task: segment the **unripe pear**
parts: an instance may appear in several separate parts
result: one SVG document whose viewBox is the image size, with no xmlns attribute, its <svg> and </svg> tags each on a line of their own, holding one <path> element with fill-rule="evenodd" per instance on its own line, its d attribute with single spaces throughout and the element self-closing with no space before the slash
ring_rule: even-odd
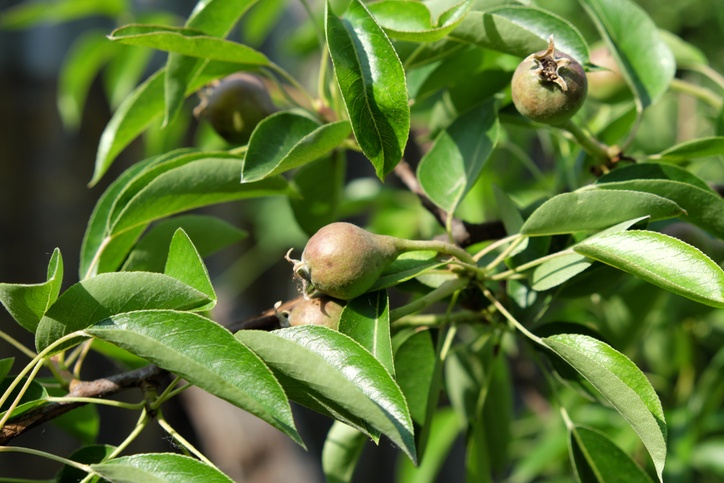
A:
<svg viewBox="0 0 724 483">
<path fill-rule="evenodd" d="M 562 125 L 572 117 L 582 106 L 587 94 L 587 81 L 585 73 L 581 65 L 570 56 L 556 50 L 551 36 L 548 49 L 530 55 L 520 63 L 513 75 L 511 86 L 511 92 L 514 105 L 521 114 L 534 121 L 552 125 Z"/>
<path fill-rule="evenodd" d="M 194 111 L 196 117 L 204 117 L 208 119 L 215 131 L 227 141 L 234 144 L 246 144 L 255 128 L 259 122 L 277 110 L 264 84 L 260 78 L 249 73 L 239 72 L 226 77 L 206 89 L 200 93 L 201 102 Z"/>
<path fill-rule="evenodd" d="M 288 315 L 288 321 L 290 326 L 311 325 L 320 325 L 337 330 L 340 318 L 345 302 L 324 296 L 316 298 L 300 300 L 292 309 Z"/>
</svg>

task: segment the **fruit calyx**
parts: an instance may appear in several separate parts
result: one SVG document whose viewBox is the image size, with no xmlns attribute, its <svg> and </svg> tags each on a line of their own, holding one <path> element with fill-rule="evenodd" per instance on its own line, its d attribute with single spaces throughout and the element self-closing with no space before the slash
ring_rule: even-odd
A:
<svg viewBox="0 0 724 483">
<path fill-rule="evenodd" d="M 552 82 L 558 85 L 564 92 L 568 92 L 568 86 L 565 80 L 559 73 L 559 68 L 566 67 L 572 62 L 569 58 L 563 57 L 556 57 L 555 52 L 555 46 L 552 34 L 549 38 L 549 43 L 548 47 L 544 52 L 531 54 L 526 60 L 533 60 L 540 64 L 538 68 L 533 70 L 543 81 Z"/>
</svg>

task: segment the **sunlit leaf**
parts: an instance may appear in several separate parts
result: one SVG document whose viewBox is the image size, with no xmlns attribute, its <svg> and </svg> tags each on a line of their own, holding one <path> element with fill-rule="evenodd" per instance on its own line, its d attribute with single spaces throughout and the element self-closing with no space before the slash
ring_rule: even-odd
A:
<svg viewBox="0 0 724 483">
<path fill-rule="evenodd" d="M 126 482 L 169 483 L 187 483 L 194 481 L 208 483 L 232 483 L 232 480 L 215 468 L 191 457 L 173 453 L 148 453 L 117 457 L 102 463 L 91 464 L 92 470 L 107 480 L 115 483 Z"/>
<path fill-rule="evenodd" d="M 369 4 L 369 10 L 379 24 L 383 27 L 390 37 L 396 39 L 417 42 L 432 42 L 442 39 L 460 23 L 471 8 L 471 0 L 464 0 L 451 6 L 439 14 L 436 18 L 430 10 L 427 4 L 423 2 L 404 0 L 385 0 Z"/>
<path fill-rule="evenodd" d="M 350 301 L 344 308 L 340 317 L 339 326 L 339 331 L 355 340 L 372 354 L 394 378 L 395 373 L 390 332 L 389 302 L 386 291 L 381 290 L 364 294 Z"/>
<path fill-rule="evenodd" d="M 603 482 L 616 480 L 634 483 L 651 483 L 651 479 L 632 458 L 623 451 L 604 434 L 596 430 L 581 426 L 573 426 L 569 432 L 569 440 L 572 462 L 577 475 L 580 481 L 599 481 Z"/>
</svg>

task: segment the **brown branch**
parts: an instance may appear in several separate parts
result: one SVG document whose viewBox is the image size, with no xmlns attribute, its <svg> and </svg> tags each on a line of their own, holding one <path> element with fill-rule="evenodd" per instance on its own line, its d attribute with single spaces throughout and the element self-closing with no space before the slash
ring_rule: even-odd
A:
<svg viewBox="0 0 724 483">
<path fill-rule="evenodd" d="M 452 237 L 457 245 L 464 247 L 483 241 L 503 238 L 507 235 L 501 221 L 494 221 L 477 224 L 469 223 L 453 217 L 451 225 Z M 406 161 L 403 160 L 395 167 L 394 172 L 410 191 L 417 195 L 423 205 L 437 220 L 442 226 L 446 226 L 447 220 L 449 215 L 447 211 L 434 204 L 424 192 L 418 180 L 411 167 Z"/>
<path fill-rule="evenodd" d="M 66 397 L 102 397 L 109 396 L 127 388 L 136 387 L 143 387 L 149 384 L 158 385 L 168 372 L 154 365 L 150 365 L 135 370 L 91 381 L 74 381 Z M 87 403 L 70 401 L 66 402 L 60 401 L 49 403 L 22 414 L 18 418 L 10 420 L 0 431 L 0 445 L 4 445 L 17 436 L 32 428 L 44 423 Z"/>
</svg>

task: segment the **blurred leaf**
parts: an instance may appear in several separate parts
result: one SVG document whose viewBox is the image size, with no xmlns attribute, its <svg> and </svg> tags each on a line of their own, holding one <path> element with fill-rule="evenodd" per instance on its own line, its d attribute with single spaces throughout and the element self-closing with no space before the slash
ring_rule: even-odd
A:
<svg viewBox="0 0 724 483">
<path fill-rule="evenodd" d="M 198 460 L 184 455 L 169 453 L 150 453 L 118 457 L 102 463 L 91 464 L 91 468 L 102 477 L 114 483 L 129 482 L 166 483 L 187 483 L 191 482 L 218 483 L 232 483 L 232 480 L 218 470 Z"/>
<path fill-rule="evenodd" d="M 83 405 L 52 419 L 52 424 L 58 427 L 68 434 L 72 436 L 85 444 L 91 444 L 95 442 L 99 432 L 100 426 L 100 417 L 97 406 L 94 404 Z M 67 391 L 60 388 L 50 386 L 46 388 L 50 396 L 61 397 L 67 395 Z"/>
<path fill-rule="evenodd" d="M 0 359 L 0 380 L 5 378 L 10 372 L 12 368 L 15 359 L 13 356 L 12 357 Z"/>
<path fill-rule="evenodd" d="M 333 154 L 304 165 L 295 172 L 292 181 L 292 187 L 299 197 L 289 197 L 289 202 L 297 222 L 302 229 L 310 237 L 324 226 L 337 220 L 337 214 L 345 181 L 345 161 L 339 156 Z"/>
<path fill-rule="evenodd" d="M 209 277 L 208 271 L 201 257 L 193 243 L 189 237 L 181 227 L 174 234 L 170 245 L 164 273 L 192 287 L 205 294 L 210 301 L 209 304 L 197 310 L 202 310 L 206 311 L 211 309 L 216 305 L 217 297 Z"/>
<path fill-rule="evenodd" d="M 429 403 L 431 387 L 434 377 L 436 359 L 434 346 L 429 330 L 420 330 L 410 333 L 400 341 L 400 333 L 397 333 L 393 339 L 396 379 L 408 403 L 411 416 L 414 422 L 421 426 L 425 426 Z"/>
<path fill-rule="evenodd" d="M 456 4 L 451 6 L 435 18 L 426 3 L 406 0 L 383 0 L 369 5 L 368 9 L 375 19 L 391 38 L 415 42 L 432 42 L 442 39 L 462 21 L 471 8 L 471 0 L 463 0 Z"/>
<path fill-rule="evenodd" d="M 626 181 L 634 181 L 642 179 L 661 179 L 682 182 L 706 190 L 713 191 L 706 182 L 689 171 L 683 168 L 674 165 L 655 163 L 638 163 L 633 165 L 617 168 L 602 176 L 597 180 L 597 184 L 602 184 Z"/>
<path fill-rule="evenodd" d="M 156 309 L 168 309 L 191 310 L 205 306 L 210 301 L 207 295 L 167 275 L 147 272 L 117 272 L 98 275 L 81 281 L 68 288 L 48 310 L 40 322 L 36 334 L 36 346 L 40 351 L 61 337 L 87 327 L 112 315 L 135 310 Z"/>
<path fill-rule="evenodd" d="M 248 65 L 268 66 L 270 61 L 264 54 L 242 44 L 206 35 L 200 31 L 183 27 L 175 27 L 155 25 L 131 24 L 116 29 L 108 36 L 109 40 L 124 44 L 147 47 L 180 54 L 187 56 L 232 63 Z"/>
<path fill-rule="evenodd" d="M 706 55 L 700 49 L 671 32 L 660 28 L 658 31 L 661 38 L 666 44 L 674 56 L 677 67 L 690 67 L 698 65 L 710 65 Z"/>
<path fill-rule="evenodd" d="M 209 0 L 198 2 L 184 26 L 202 32 L 208 36 L 224 38 L 229 34 L 239 19 L 251 6 L 255 4 L 256 0 Z M 187 93 L 196 89 L 191 88 L 199 74 L 207 65 L 210 61 L 174 53 L 170 53 L 167 60 L 165 69 L 164 96 L 164 124 L 168 124 L 179 110 Z"/>
<path fill-rule="evenodd" d="M 321 158 L 340 145 L 351 133 L 349 121 L 340 121 L 321 125 L 308 114 L 300 111 L 281 111 L 266 118 L 258 124 L 251 136 L 241 171 L 241 178 L 243 183 L 256 181 L 297 167 Z"/>
<path fill-rule="evenodd" d="M 329 431 L 325 440 L 322 452 L 322 466 L 327 483 L 350 483 L 365 444 L 367 441 L 367 436 L 358 430 L 339 421 L 335 421 Z"/>
<path fill-rule="evenodd" d="M 589 50 L 588 45 L 582 35 L 571 22 L 548 11 L 539 8 L 517 5 L 511 5 L 470 12 L 460 25 L 450 34 L 451 38 L 521 57 L 526 57 L 531 54 L 546 49 L 550 35 L 554 36 L 557 50 L 567 53 L 584 66 L 589 60 Z"/>
<path fill-rule="evenodd" d="M 183 378 L 202 389 L 251 413 L 280 430 L 296 442 L 303 445 L 295 427 L 289 403 L 281 387 L 270 371 L 256 355 L 233 337 L 229 331 L 214 322 L 196 314 L 171 310 L 140 310 L 111 316 L 85 330 L 86 333 L 112 343 L 165 369 Z"/>
<path fill-rule="evenodd" d="M 643 9 L 630 0 L 579 0 L 594 23 L 622 71 L 624 77 L 636 96 L 639 112 L 657 101 L 666 91 L 675 73 L 676 66 L 673 54 L 661 38 L 655 24 Z"/>
<path fill-rule="evenodd" d="M 235 336 L 254 351 L 272 368 L 290 397 L 298 402 L 346 423 L 372 437 L 378 432 L 386 435 L 414 461 L 416 456 L 412 422 L 405 399 L 400 389 L 382 364 L 354 340 L 336 331 L 320 326 L 300 326 L 270 332 L 247 330 L 238 331 Z"/>
<path fill-rule="evenodd" d="M 434 203 L 452 214 L 465 196 L 477 181 L 481 171 L 497 142 L 499 127 L 494 101 L 490 100 L 464 113 L 436 137 L 434 144 L 423 157 L 417 169 L 417 175 L 423 189 Z"/>
<path fill-rule="evenodd" d="M 572 463 L 579 481 L 598 481 L 602 482 L 615 481 L 624 481 L 628 483 L 651 483 L 651 478 L 638 465 L 635 461 L 604 434 L 596 430 L 580 426 L 572 426 L 569 431 L 569 441 Z"/>
<path fill-rule="evenodd" d="M 434 415 L 430 424 L 430 435 L 422 460 L 417 467 L 407 460 L 399 460 L 397 467 L 397 482 L 402 483 L 433 483 L 437 480 L 441 470 L 452 448 L 462 429 L 453 410 L 448 407 L 439 409 Z"/>
<path fill-rule="evenodd" d="M 335 77 L 343 98 L 357 142 L 365 155 L 372 163 L 380 180 L 393 170 L 402 157 L 409 133 L 410 115 L 404 70 L 392 45 L 383 31 L 360 0 L 352 0 L 342 18 L 335 16 L 328 5 L 326 19 L 327 43 L 334 67 Z"/>
<path fill-rule="evenodd" d="M 0 27 L 8 29 L 18 29 L 27 28 L 40 23 L 46 23 L 57 24 L 71 21 L 75 19 L 97 15 L 115 17 L 129 10 L 129 6 L 127 0 L 43 0 L 39 1 L 26 1 L 4 11 L 0 19 Z"/>
<path fill-rule="evenodd" d="M 66 129 L 78 130 L 87 96 L 93 81 L 103 67 L 119 50 L 107 40 L 101 31 L 92 30 L 81 35 L 72 45 L 64 60 L 58 76 L 58 94 L 57 98 L 59 114 Z"/>
<path fill-rule="evenodd" d="M 721 268 L 698 249 L 678 239 L 660 233 L 648 231 L 626 231 L 594 237 L 584 240 L 573 247 L 576 252 L 623 270 L 664 289 L 706 305 L 719 308 L 724 307 L 724 272 Z"/>
<path fill-rule="evenodd" d="M 542 339 L 543 343 L 565 360 L 588 380 L 617 410 L 628 422 L 640 437 L 651 456 L 660 479 L 666 458 L 666 445 L 667 429 L 661 402 L 647 378 L 631 360 L 608 345 L 596 339 L 580 334 L 560 334 Z"/>
<path fill-rule="evenodd" d="M 51 257 L 48 265 L 46 282 L 35 284 L 22 284 L 0 283 L 0 301 L 17 323 L 31 333 L 35 333 L 41 319 L 47 310 L 57 299 L 61 288 L 64 270 L 63 261 L 60 251 L 56 248 Z"/>
<path fill-rule="evenodd" d="M 259 46 L 267 39 L 286 12 L 285 5 L 287 0 L 266 0 L 262 2 L 256 3 L 244 18 L 239 29 L 241 35 L 245 43 L 252 45 Z"/>
<path fill-rule="evenodd" d="M 99 463 L 109 456 L 115 450 L 115 446 L 105 445 L 91 445 L 84 446 L 73 452 L 67 459 L 85 464 Z M 66 465 L 64 465 L 55 477 L 55 483 L 77 483 L 87 477 L 88 473 L 78 468 Z"/>
<path fill-rule="evenodd" d="M 177 229 L 182 228 L 189 236 L 202 258 L 218 251 L 243 239 L 247 236 L 246 232 L 214 216 L 200 215 L 181 215 L 160 222 L 152 227 L 134 247 L 123 266 L 124 271 L 140 271 L 163 272 L 168 253 L 169 246 L 174 233 Z"/>
<path fill-rule="evenodd" d="M 715 137 L 702 138 L 684 142 L 670 147 L 658 154 L 649 157 L 649 159 L 676 162 L 682 162 L 697 158 L 712 156 L 724 156 L 724 136 L 717 136 Z"/>
<path fill-rule="evenodd" d="M 574 192 L 557 195 L 545 202 L 530 215 L 521 229 L 521 234 L 536 236 L 600 230 L 620 222 L 648 215 L 652 220 L 664 219 L 678 216 L 684 212 L 675 202 L 654 194 L 636 191 L 620 190 L 596 190 L 585 189 Z"/>
<path fill-rule="evenodd" d="M 47 392 L 41 384 L 34 380 L 32 380 L 20 400 L 18 405 L 13 410 L 9 421 L 36 407 L 46 404 Z M 12 405 L 23 386 L 27 382 L 27 378 L 22 378 L 20 382 L 11 392 L 0 408 L 0 418 L 3 418 L 10 407 Z M 4 395 L 16 377 L 12 376 L 0 381 L 0 395 Z"/>
<path fill-rule="evenodd" d="M 345 306 L 340 317 L 339 326 L 339 331 L 355 340 L 372 354 L 394 378 L 395 372 L 390 331 L 389 302 L 386 291 L 380 290 L 366 293 L 350 301 Z"/>
</svg>

